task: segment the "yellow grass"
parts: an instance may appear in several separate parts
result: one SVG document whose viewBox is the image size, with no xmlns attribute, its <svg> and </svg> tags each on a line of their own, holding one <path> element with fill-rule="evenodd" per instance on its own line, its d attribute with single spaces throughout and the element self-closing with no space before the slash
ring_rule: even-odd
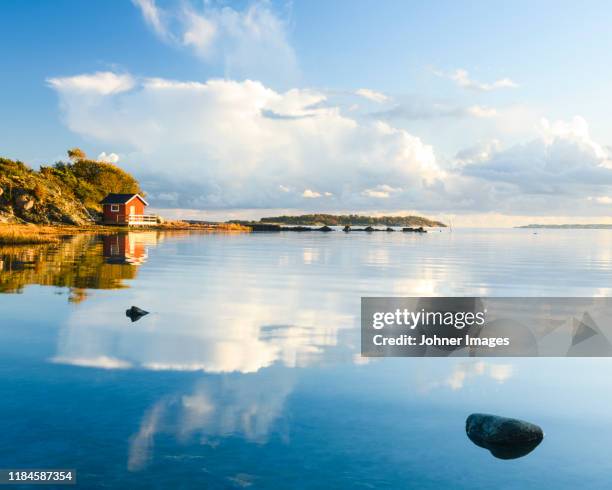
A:
<svg viewBox="0 0 612 490">
<path fill-rule="evenodd" d="M 154 228 L 164 230 L 184 230 L 203 231 L 226 232 L 248 232 L 252 229 L 243 225 L 232 223 L 224 223 L 204 224 L 206 223 L 191 224 L 184 221 L 167 221 L 154 227 Z"/>
<path fill-rule="evenodd" d="M 57 243 L 65 236 L 86 233 L 100 234 L 113 233 L 128 229 L 124 227 L 92 225 L 82 226 L 58 225 L 8 224 L 0 223 L 0 245 L 25 245 L 51 243 Z M 170 221 L 156 226 L 132 228 L 129 230 L 160 230 L 224 232 L 247 232 L 251 229 L 243 225 L 223 223 L 213 224 L 191 224 L 179 221 Z"/>
<path fill-rule="evenodd" d="M 58 242 L 57 232 L 52 227 L 23 225 L 5 224 L 0 224 L 0 244 L 11 245 L 22 245 L 48 243 L 54 243 Z"/>
</svg>

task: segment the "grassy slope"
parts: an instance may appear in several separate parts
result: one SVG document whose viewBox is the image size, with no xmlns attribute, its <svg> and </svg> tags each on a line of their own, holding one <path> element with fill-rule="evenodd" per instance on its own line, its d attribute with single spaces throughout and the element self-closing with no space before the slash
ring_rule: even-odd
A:
<svg viewBox="0 0 612 490">
<path fill-rule="evenodd" d="M 129 174 L 112 164 L 90 160 L 83 160 L 73 163 L 60 162 L 50 167 L 42 166 L 38 172 L 21 162 L 0 158 L 0 216 L 4 221 L 25 222 L 40 224 L 55 224 L 59 223 L 81 225 L 92 221 L 100 210 L 99 202 L 108 192 L 120 192 L 131 193 L 141 192 L 138 182 Z"/>
</svg>

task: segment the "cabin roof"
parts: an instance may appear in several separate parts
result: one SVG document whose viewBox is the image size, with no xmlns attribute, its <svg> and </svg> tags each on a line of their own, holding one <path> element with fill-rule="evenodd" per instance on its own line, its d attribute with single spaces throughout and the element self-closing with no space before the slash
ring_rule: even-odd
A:
<svg viewBox="0 0 612 490">
<path fill-rule="evenodd" d="M 138 194 L 129 194 L 113 193 L 109 193 L 99 204 L 126 204 L 133 199 L 137 197 L 146 205 L 148 204 L 143 197 Z"/>
</svg>

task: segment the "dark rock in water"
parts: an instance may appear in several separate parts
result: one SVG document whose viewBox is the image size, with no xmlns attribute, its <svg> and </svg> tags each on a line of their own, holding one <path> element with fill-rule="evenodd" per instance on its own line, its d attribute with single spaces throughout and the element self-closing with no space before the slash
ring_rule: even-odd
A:
<svg viewBox="0 0 612 490">
<path fill-rule="evenodd" d="M 326 225 L 319 228 L 318 231 L 328 232 L 333 231 L 332 228 Z"/>
<path fill-rule="evenodd" d="M 387 227 L 386 230 L 388 232 L 393 232 L 395 231 L 394 228 L 391 227 Z"/>
<path fill-rule="evenodd" d="M 259 232 L 282 231 L 281 226 L 276 224 L 260 223 L 251 223 L 247 226 L 249 226 L 253 232 Z"/>
<path fill-rule="evenodd" d="M 346 225 L 343 229 L 344 232 L 349 232 L 351 231 L 351 227 L 348 225 Z"/>
<path fill-rule="evenodd" d="M 141 318 L 149 313 L 149 312 L 141 309 L 135 306 L 130 306 L 132 307 L 127 310 L 126 311 L 126 316 L 130 318 L 132 322 L 138 321 Z"/>
<path fill-rule="evenodd" d="M 422 226 L 417 228 L 406 227 L 401 230 L 404 232 L 410 232 L 423 233 L 427 233 L 427 232 Z"/>
<path fill-rule="evenodd" d="M 492 455 L 500 459 L 514 459 L 527 455 L 540 444 L 544 436 L 542 429 L 536 425 L 522 420 L 487 414 L 477 414 L 469 415 L 466 421 L 466 432 L 469 438 L 473 443 L 490 451 Z"/>
<path fill-rule="evenodd" d="M 364 231 L 368 232 L 372 232 L 375 231 L 373 227 L 369 226 L 365 228 Z"/>
</svg>

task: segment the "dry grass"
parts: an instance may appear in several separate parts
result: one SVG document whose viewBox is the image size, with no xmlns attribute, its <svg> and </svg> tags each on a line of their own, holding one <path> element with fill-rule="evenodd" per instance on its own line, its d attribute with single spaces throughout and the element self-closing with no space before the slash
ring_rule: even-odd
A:
<svg viewBox="0 0 612 490">
<path fill-rule="evenodd" d="M 176 230 L 199 231 L 222 232 L 248 232 L 252 229 L 243 225 L 232 223 L 213 223 L 209 224 L 203 223 L 190 223 L 183 221 L 167 221 L 162 224 L 157 225 L 154 228 L 162 230 Z"/>
<path fill-rule="evenodd" d="M 55 243 L 59 242 L 58 232 L 53 227 L 41 226 L 20 225 L 8 224 L 0 224 L 0 244 L 7 245 L 24 245 L 50 243 Z"/>
<path fill-rule="evenodd" d="M 52 243 L 58 243 L 61 239 L 70 235 L 89 233 L 98 234 L 115 233 L 126 230 L 128 227 L 119 227 L 94 225 L 80 226 L 58 225 L 8 224 L 0 223 L 0 245 L 26 245 Z M 218 232 L 249 232 L 250 228 L 241 225 L 224 223 L 208 224 L 191 224 L 179 221 L 171 221 L 156 226 L 137 228 L 130 228 L 130 231 L 163 230 L 172 231 L 195 231 Z"/>
</svg>

